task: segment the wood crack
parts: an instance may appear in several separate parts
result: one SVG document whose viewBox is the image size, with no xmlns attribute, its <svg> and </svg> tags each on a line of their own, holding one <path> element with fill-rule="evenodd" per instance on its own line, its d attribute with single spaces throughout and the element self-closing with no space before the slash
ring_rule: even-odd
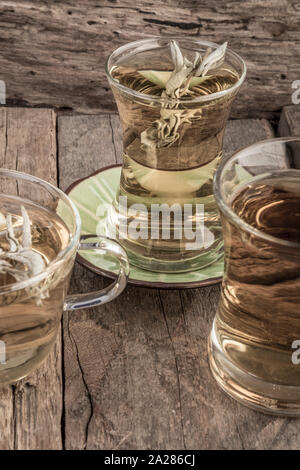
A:
<svg viewBox="0 0 300 470">
<path fill-rule="evenodd" d="M 182 22 L 177 22 L 169 20 L 160 20 L 152 18 L 143 18 L 144 22 L 151 23 L 166 26 L 178 27 L 180 29 L 185 30 L 189 30 L 199 28 L 203 25 L 200 23 L 196 23 L 192 22 L 188 23 Z"/>
<path fill-rule="evenodd" d="M 18 450 L 17 431 L 16 405 L 16 386 L 14 385 L 11 386 L 12 391 L 13 401 L 13 417 L 12 415 L 13 423 L 13 446 L 14 450 Z"/>
<path fill-rule="evenodd" d="M 65 404 L 66 396 L 66 392 L 65 381 L 66 383 L 65 368 L 64 366 L 65 362 L 65 344 L 63 330 L 63 320 L 61 323 L 61 349 L 62 347 L 61 356 L 61 366 L 62 388 L 62 406 L 60 424 L 61 430 L 62 450 L 65 450 L 66 448 L 65 444 L 66 440 L 66 418 L 65 420 L 66 410 Z"/>
<path fill-rule="evenodd" d="M 87 421 L 85 428 L 85 440 L 84 449 L 88 448 L 87 447 L 89 431 L 89 426 L 91 422 L 94 412 L 93 402 L 91 394 L 86 380 L 85 381 L 85 376 L 83 368 L 80 361 L 79 352 L 77 344 L 74 337 L 73 336 L 70 329 L 70 317 L 68 314 L 67 326 L 68 324 L 68 331 L 69 337 L 75 348 L 76 353 L 76 357 L 79 369 L 82 377 L 82 381 L 84 385 L 89 402 L 90 406 L 90 415 Z"/>
<path fill-rule="evenodd" d="M 109 116 L 109 122 L 111 130 L 112 140 L 113 147 L 114 149 L 115 159 L 115 163 L 118 163 L 117 159 L 117 155 L 116 146 L 114 135 L 113 124 L 112 126 L 111 116 Z"/>
<path fill-rule="evenodd" d="M 241 450 L 246 450 L 244 444 L 243 440 L 239 427 L 237 423 L 235 423 L 236 425 L 237 434 L 240 440 L 241 444 Z"/>
</svg>

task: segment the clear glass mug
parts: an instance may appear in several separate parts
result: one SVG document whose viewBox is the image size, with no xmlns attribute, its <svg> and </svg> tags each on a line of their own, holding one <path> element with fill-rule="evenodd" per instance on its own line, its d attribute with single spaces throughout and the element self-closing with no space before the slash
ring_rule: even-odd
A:
<svg viewBox="0 0 300 470">
<path fill-rule="evenodd" d="M 260 142 L 240 151 L 226 161 L 222 162 L 215 175 L 214 192 L 220 211 L 224 235 L 225 257 L 225 269 L 219 305 L 209 340 L 209 357 L 212 373 L 223 390 L 245 405 L 264 412 L 281 415 L 300 416 L 300 138 L 279 138 Z"/>
<path fill-rule="evenodd" d="M 164 71 L 173 70 L 170 52 L 170 40 L 175 39 L 186 58 L 193 62 L 197 51 L 203 55 L 208 48 L 217 49 L 217 44 L 197 39 L 160 37 L 129 43 L 119 48 L 111 54 L 106 63 L 106 73 L 117 104 L 123 131 L 123 163 L 119 190 L 114 201 L 111 213 L 111 228 L 117 227 L 119 241 L 126 249 L 131 263 L 148 270 L 166 272 L 183 272 L 198 269 L 216 261 L 223 254 L 223 244 L 221 226 L 212 190 L 213 175 L 222 155 L 223 136 L 231 105 L 246 75 L 246 65 L 239 56 L 227 48 L 224 65 L 217 82 L 205 81 L 205 87 L 192 92 L 198 96 L 184 96 L 176 100 L 160 96 L 162 89 L 148 83 L 142 73 L 149 70 Z M 196 204 L 204 204 L 204 240 L 201 248 L 192 246 L 191 239 L 187 238 L 183 225 L 186 220 L 195 228 Z M 165 215 L 170 228 L 168 237 L 163 235 L 163 222 L 149 220 L 150 205 L 167 205 L 171 212 Z M 142 235 L 137 239 L 126 230 L 133 220 L 145 229 Z M 155 146 L 145 136 L 157 133 L 160 140 Z M 175 210 L 182 212 L 182 219 L 175 224 Z M 120 204 L 120 196 L 127 199 L 127 208 Z M 127 209 L 138 205 L 138 213 L 133 214 Z M 187 216 L 183 209 L 191 205 L 191 211 Z"/>
<path fill-rule="evenodd" d="M 0 385 L 12 383 L 24 377 L 35 369 L 47 355 L 56 339 L 63 311 L 93 307 L 111 301 L 121 293 L 126 286 L 129 267 L 127 256 L 123 248 L 116 242 L 106 238 L 94 236 L 80 236 L 81 223 L 79 214 L 74 204 L 61 190 L 38 178 L 20 172 L 1 169 L 0 174 L 0 312 Z M 77 250 L 93 250 L 101 256 L 105 255 L 113 257 L 119 266 L 118 278 L 109 286 L 99 291 L 83 294 L 67 295 L 68 286 Z"/>
</svg>

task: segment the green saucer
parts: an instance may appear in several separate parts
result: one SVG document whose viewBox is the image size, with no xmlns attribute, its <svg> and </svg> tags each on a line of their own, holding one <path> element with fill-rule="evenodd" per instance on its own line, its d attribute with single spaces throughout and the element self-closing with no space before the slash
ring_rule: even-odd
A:
<svg viewBox="0 0 300 470">
<path fill-rule="evenodd" d="M 107 211 L 103 210 L 103 206 L 109 207 L 116 193 L 120 181 L 121 165 L 115 165 L 103 168 L 90 176 L 75 182 L 70 186 L 66 192 L 75 204 L 80 214 L 82 223 L 82 235 L 93 234 L 108 236 Z M 152 272 L 141 269 L 131 264 L 128 282 L 136 285 L 148 287 L 171 288 L 191 288 L 212 285 L 221 282 L 223 274 L 223 258 L 213 264 L 197 271 L 177 274 Z M 82 264 L 91 270 L 102 275 L 112 278 L 116 278 L 117 267 L 114 261 L 106 257 L 102 257 L 91 252 L 77 254 L 77 260 Z"/>
</svg>

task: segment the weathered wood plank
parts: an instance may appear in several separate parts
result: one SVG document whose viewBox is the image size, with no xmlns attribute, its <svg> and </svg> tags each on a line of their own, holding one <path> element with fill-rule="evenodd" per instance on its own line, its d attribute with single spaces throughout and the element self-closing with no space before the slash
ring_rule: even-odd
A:
<svg viewBox="0 0 300 470">
<path fill-rule="evenodd" d="M 288 106 L 284 107 L 281 113 L 280 120 L 278 128 L 278 132 L 280 136 L 295 136 L 300 137 L 300 106 L 294 105 L 292 106 Z"/>
<path fill-rule="evenodd" d="M 224 159 L 230 156 L 236 151 L 254 143 L 261 140 L 274 137 L 273 129 L 268 121 L 264 119 L 254 119 L 248 120 L 238 120 L 237 122 L 232 120 L 228 121 L 225 131 L 224 140 Z"/>
<path fill-rule="evenodd" d="M 181 291 L 153 290 L 128 286 L 122 295 L 112 303 L 94 309 L 64 314 L 65 374 L 65 424 L 66 448 L 75 449 L 177 449 L 181 448 L 220 449 L 290 449 L 300 447 L 296 437 L 300 426 L 297 421 L 266 416 L 247 409 L 228 398 L 220 391 L 210 374 L 207 362 L 207 340 L 219 295 L 219 287 Z M 60 184 L 64 188 L 72 181 L 120 159 L 120 130 L 117 116 L 63 116 L 58 119 Z M 225 135 L 225 155 L 231 154 L 238 149 L 259 140 L 273 136 L 273 131 L 265 120 L 229 121 Z M 80 266 L 76 266 L 72 282 L 72 292 L 90 290 L 107 285 L 109 281 L 93 274 Z"/>
<path fill-rule="evenodd" d="M 107 55 L 118 46 L 133 40 L 159 35 L 168 36 L 189 36 L 205 38 L 220 43 L 228 40 L 231 47 L 244 57 L 248 66 L 248 78 L 234 106 L 232 117 L 275 117 L 282 107 L 290 103 L 292 81 L 299 79 L 300 49 L 299 25 L 300 21 L 300 2 L 288 0 L 271 0 L 264 2 L 260 0 L 230 1 L 207 0 L 200 2 L 196 0 L 150 1 L 134 0 L 75 1 L 16 0 L 2 3 L 0 8 L 1 44 L 0 65 L 1 79 L 6 81 L 8 104 L 53 106 L 66 111 L 73 109 L 78 112 L 93 113 L 115 109 L 104 71 L 104 65 Z"/>
<path fill-rule="evenodd" d="M 0 439 L 0 449 L 58 449 L 62 447 L 61 427 L 62 397 L 61 337 L 59 337 L 54 349 L 47 359 L 36 372 L 13 387 L 7 387 L 0 389 L 0 419 L 3 424 Z M 52 183 L 57 184 L 56 155 L 56 129 L 55 116 L 52 110 L 38 109 L 1 108 L 0 113 L 0 166 L 26 172 L 42 178 Z"/>
</svg>

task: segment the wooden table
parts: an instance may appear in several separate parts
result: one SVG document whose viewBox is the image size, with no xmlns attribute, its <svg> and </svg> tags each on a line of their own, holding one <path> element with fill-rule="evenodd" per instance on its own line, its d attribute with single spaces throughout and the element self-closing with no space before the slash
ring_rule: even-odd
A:
<svg viewBox="0 0 300 470">
<path fill-rule="evenodd" d="M 207 361 L 207 339 L 219 296 L 219 286 L 187 290 L 164 290 L 140 288 L 128 286 L 121 296 L 113 302 L 98 308 L 64 314 L 61 333 L 53 351 L 45 362 L 34 374 L 17 384 L 0 390 L 0 449 L 281 449 L 300 448 L 299 436 L 300 420 L 265 416 L 241 406 L 221 392 L 210 374 Z M 31 173 L 54 183 L 65 189 L 75 180 L 89 174 L 103 166 L 121 161 L 121 136 L 118 117 L 114 115 L 77 115 L 56 117 L 51 109 L 0 108 L 0 154 L 1 166 Z M 237 120 L 228 122 L 225 139 L 225 155 L 242 147 L 275 134 L 267 120 Z M 101 288 L 110 282 L 76 264 L 70 289 L 73 293 Z M 284 109 L 279 129 L 282 134 L 299 134 L 300 112 L 297 106 Z"/>
</svg>

